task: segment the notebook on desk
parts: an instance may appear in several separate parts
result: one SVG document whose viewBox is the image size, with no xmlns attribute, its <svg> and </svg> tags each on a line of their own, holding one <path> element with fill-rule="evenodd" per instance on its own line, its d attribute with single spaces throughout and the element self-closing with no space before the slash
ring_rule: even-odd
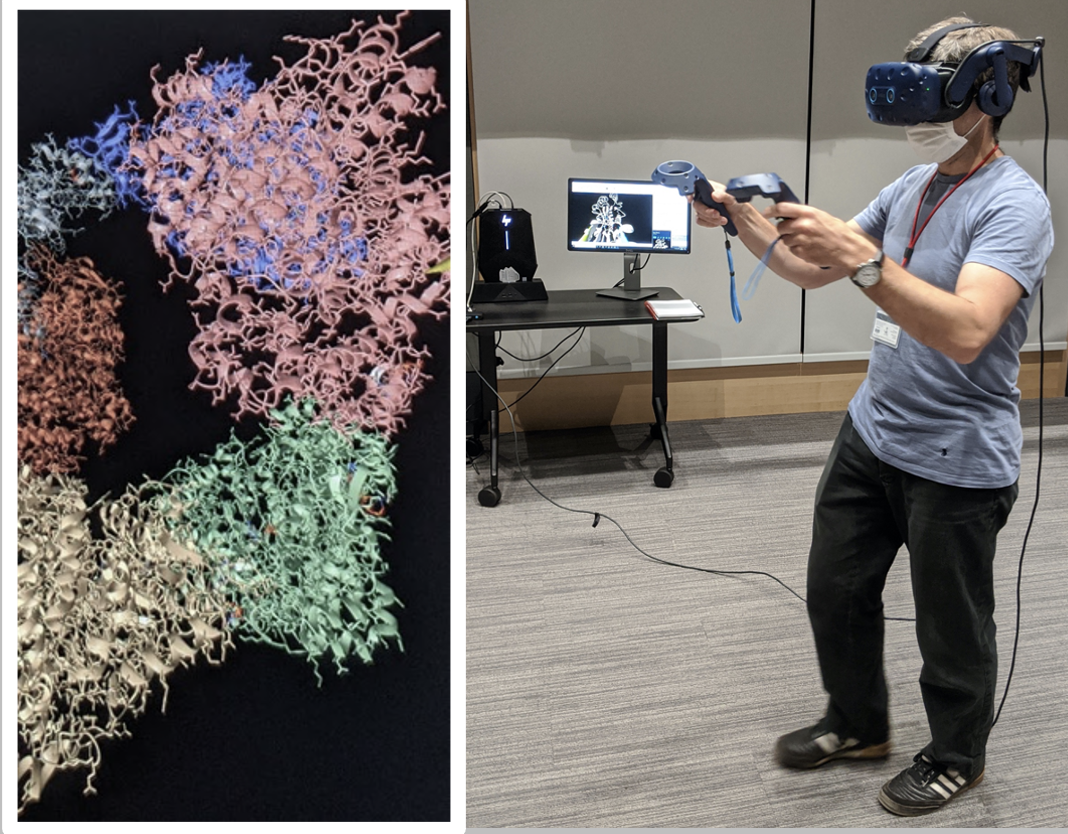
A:
<svg viewBox="0 0 1068 834">
<path fill-rule="evenodd" d="M 646 307 L 656 320 L 704 318 L 704 314 L 699 305 L 689 299 L 669 300 L 649 299 L 644 302 Z"/>
</svg>

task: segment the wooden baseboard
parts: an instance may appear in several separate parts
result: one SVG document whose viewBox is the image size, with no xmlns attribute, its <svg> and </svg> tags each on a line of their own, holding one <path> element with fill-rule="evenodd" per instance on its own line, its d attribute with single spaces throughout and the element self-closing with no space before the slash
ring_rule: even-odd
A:
<svg viewBox="0 0 1068 834">
<path fill-rule="evenodd" d="M 670 421 L 844 410 L 866 375 L 867 361 L 859 361 L 695 369 L 670 371 L 668 377 L 668 412 Z M 512 408 L 519 431 L 559 429 L 651 422 L 650 372 L 549 376 Z M 1047 352 L 1045 366 L 1046 397 L 1064 397 L 1068 351 Z M 1039 358 L 1037 353 L 1022 354 L 1019 384 L 1024 399 L 1038 398 Z M 500 393 L 510 404 L 531 387 L 533 378 L 499 380 Z M 504 412 L 500 431 L 511 431 L 511 422 Z"/>
</svg>

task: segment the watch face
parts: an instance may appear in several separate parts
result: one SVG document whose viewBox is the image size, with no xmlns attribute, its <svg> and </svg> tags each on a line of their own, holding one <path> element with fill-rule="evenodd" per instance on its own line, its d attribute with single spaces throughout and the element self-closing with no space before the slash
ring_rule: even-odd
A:
<svg viewBox="0 0 1068 834">
<path fill-rule="evenodd" d="M 881 271 L 879 266 L 874 264 L 865 264 L 861 266 L 853 277 L 854 282 L 859 286 L 867 288 L 877 284 L 881 276 Z"/>
</svg>

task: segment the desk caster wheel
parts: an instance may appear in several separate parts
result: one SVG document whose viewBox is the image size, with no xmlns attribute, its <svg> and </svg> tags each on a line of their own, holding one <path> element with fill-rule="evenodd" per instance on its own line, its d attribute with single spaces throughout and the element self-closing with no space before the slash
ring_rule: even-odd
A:
<svg viewBox="0 0 1068 834">
<path fill-rule="evenodd" d="M 479 457 L 484 451 L 483 443 L 477 438 L 466 438 L 466 454 L 469 459 L 473 459 Z"/>
<path fill-rule="evenodd" d="M 674 478 L 673 472 L 665 467 L 661 467 L 655 474 L 654 479 L 654 484 L 658 487 L 663 488 L 667 488 L 672 485 Z"/>
<path fill-rule="evenodd" d="M 485 507 L 494 507 L 499 503 L 501 496 L 501 490 L 496 487 L 491 486 L 482 488 L 478 495 L 479 504 Z"/>
</svg>

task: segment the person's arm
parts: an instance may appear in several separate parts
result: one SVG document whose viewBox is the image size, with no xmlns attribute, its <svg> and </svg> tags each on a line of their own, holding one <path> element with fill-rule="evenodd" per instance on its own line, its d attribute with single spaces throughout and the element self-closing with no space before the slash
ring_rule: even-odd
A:
<svg viewBox="0 0 1068 834">
<path fill-rule="evenodd" d="M 738 232 L 738 239 L 758 258 L 763 257 L 768 247 L 780 236 L 777 227 L 750 203 L 738 203 L 734 197 L 726 192 L 722 184 L 713 182 L 713 199 L 725 207 Z M 816 289 L 852 274 L 852 270 L 846 271 L 834 268 L 826 269 L 800 259 L 781 243 L 774 248 L 767 267 L 781 277 L 805 289 Z M 710 228 L 725 226 L 729 219 L 716 210 L 706 206 L 691 197 L 698 225 Z M 879 242 L 864 233 L 856 223 L 850 221 L 851 227 L 874 244 Z"/>
<path fill-rule="evenodd" d="M 973 362 L 996 335 L 1023 294 L 1023 287 L 1007 273 L 979 263 L 965 263 L 958 276 L 954 292 L 945 291 L 915 276 L 888 258 L 883 258 L 881 279 L 876 285 L 862 291 L 913 338 L 962 364 Z M 772 210 L 783 219 L 776 230 L 782 241 L 777 248 L 787 247 L 793 256 L 806 263 L 831 265 L 829 272 L 851 276 L 859 265 L 874 258 L 879 246 L 853 222 L 847 223 L 813 207 L 781 202 Z"/>
</svg>

